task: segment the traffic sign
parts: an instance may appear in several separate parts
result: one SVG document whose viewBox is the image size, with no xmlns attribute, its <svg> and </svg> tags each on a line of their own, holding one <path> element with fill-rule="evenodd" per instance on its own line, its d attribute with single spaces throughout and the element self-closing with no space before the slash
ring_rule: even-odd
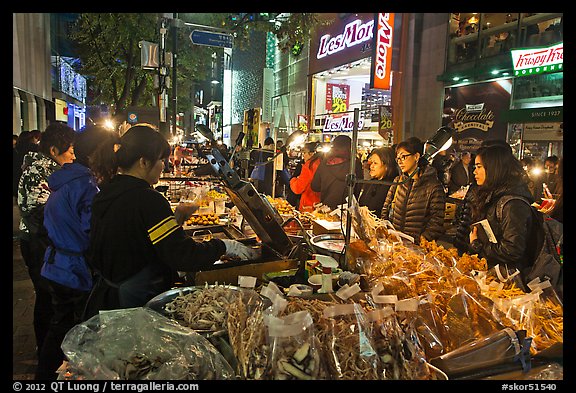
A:
<svg viewBox="0 0 576 393">
<path fill-rule="evenodd" d="M 232 43 L 233 39 L 232 35 L 228 34 L 199 30 L 193 30 L 191 34 L 190 33 L 190 38 L 193 44 L 228 48 L 232 48 Z"/>
</svg>

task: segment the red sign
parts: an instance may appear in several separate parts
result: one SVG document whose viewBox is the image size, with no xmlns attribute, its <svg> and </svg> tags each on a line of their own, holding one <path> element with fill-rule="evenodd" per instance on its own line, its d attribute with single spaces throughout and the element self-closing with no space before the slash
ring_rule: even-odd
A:
<svg viewBox="0 0 576 393">
<path fill-rule="evenodd" d="M 394 13 L 377 13 L 377 21 L 374 25 L 376 29 L 374 51 L 372 64 L 371 83 L 372 88 L 377 89 L 390 90 L 391 82 L 391 71 L 392 49 L 393 38 L 394 18 Z"/>
<path fill-rule="evenodd" d="M 349 104 L 350 86 L 345 84 L 338 84 L 326 83 L 326 111 L 333 113 L 338 113 L 347 112 Z"/>
</svg>

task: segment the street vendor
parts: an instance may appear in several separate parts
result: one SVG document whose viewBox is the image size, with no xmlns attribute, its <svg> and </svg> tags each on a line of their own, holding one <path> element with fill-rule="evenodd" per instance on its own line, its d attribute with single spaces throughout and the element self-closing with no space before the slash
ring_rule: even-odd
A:
<svg viewBox="0 0 576 393">
<path fill-rule="evenodd" d="M 170 145 L 160 133 L 150 126 L 133 126 L 123 135 L 111 163 L 103 163 L 119 169 L 116 176 L 93 198 L 90 245 L 87 258 L 94 275 L 94 285 L 89 297 L 84 315 L 85 320 L 103 310 L 144 306 L 148 300 L 172 287 L 178 276 L 178 271 L 191 271 L 210 270 L 221 256 L 225 255 L 243 260 L 253 260 L 258 258 L 258 252 L 237 241 L 228 239 L 197 242 L 185 234 L 181 224 L 198 209 L 198 204 L 179 205 L 174 213 L 165 197 L 151 187 L 158 182 L 163 168 L 163 163 L 170 153 Z"/>
</svg>

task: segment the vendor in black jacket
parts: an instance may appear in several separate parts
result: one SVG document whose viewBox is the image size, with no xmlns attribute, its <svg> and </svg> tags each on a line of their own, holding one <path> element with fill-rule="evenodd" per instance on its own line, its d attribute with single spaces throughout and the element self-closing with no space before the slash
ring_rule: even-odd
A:
<svg viewBox="0 0 576 393">
<path fill-rule="evenodd" d="M 118 174 L 95 196 L 92 207 L 91 235 L 88 259 L 95 276 L 95 282 L 83 317 L 87 319 L 103 310 L 144 306 L 148 300 L 172 287 L 179 271 L 192 271 L 209 270 L 223 254 L 246 260 L 256 259 L 257 255 L 254 250 L 237 241 L 213 239 L 205 242 L 197 242 L 185 234 L 181 224 L 199 207 L 195 204 L 181 205 L 173 212 L 167 199 L 151 187 L 158 182 L 165 160 L 170 155 L 170 146 L 161 134 L 149 126 L 140 125 L 130 128 L 123 136 L 114 157 L 102 158 L 107 164 L 119 168 Z"/>
</svg>

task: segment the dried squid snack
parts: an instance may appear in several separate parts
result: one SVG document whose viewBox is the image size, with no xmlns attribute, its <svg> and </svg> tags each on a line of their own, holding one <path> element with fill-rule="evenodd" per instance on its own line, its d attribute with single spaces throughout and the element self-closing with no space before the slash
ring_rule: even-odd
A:
<svg viewBox="0 0 576 393">
<path fill-rule="evenodd" d="M 381 372 L 381 362 L 375 349 L 369 326 L 363 309 L 358 303 L 351 304 L 340 304 L 329 306 L 324 309 L 323 316 L 329 327 L 329 332 L 323 343 L 329 350 L 325 358 L 330 379 L 347 380 L 376 380 L 380 378 Z"/>
<path fill-rule="evenodd" d="M 230 303 L 232 303 L 238 294 L 237 288 L 224 285 L 218 285 L 208 286 L 208 283 L 204 287 L 195 289 L 188 293 L 181 293 L 163 307 L 166 313 L 184 326 L 188 327 L 194 330 L 203 330 L 218 331 L 227 328 L 226 318 L 227 314 L 226 309 Z"/>
<path fill-rule="evenodd" d="M 491 305 L 485 301 L 490 300 L 482 295 L 474 297 L 467 293 L 464 289 L 460 287 L 455 295 L 452 296 L 448 302 L 446 313 L 443 318 L 443 322 L 449 334 L 450 351 L 475 340 L 489 335 L 505 328 L 492 314 L 492 310 L 488 310 L 482 303 L 488 306 Z"/>
<path fill-rule="evenodd" d="M 554 291 L 551 293 L 539 289 L 530 294 L 536 297 L 536 299 L 529 310 L 525 326 L 527 333 L 532 339 L 531 352 L 534 354 L 546 349 L 558 343 L 563 343 L 563 306 L 559 299 Z"/>
<path fill-rule="evenodd" d="M 355 239 L 350 242 L 349 247 L 346 248 L 346 262 L 348 270 L 354 273 L 361 274 L 371 275 L 373 266 L 377 264 L 386 262 L 377 252 L 370 248 L 364 240 L 360 239 Z"/>
<path fill-rule="evenodd" d="M 382 366 L 382 370 L 380 378 L 384 380 L 418 380 L 429 379 L 430 373 L 422 352 L 411 338 L 410 333 L 406 334 L 400 324 L 392 307 L 385 307 L 385 308 L 374 310 L 367 313 L 367 317 L 371 330 L 371 335 L 373 339 L 377 353 L 380 358 Z"/>
<path fill-rule="evenodd" d="M 449 340 L 446 328 L 442 322 L 444 312 L 433 299 L 436 298 L 432 295 L 421 298 L 416 318 L 414 325 L 427 360 L 445 354 L 448 340 Z"/>
<path fill-rule="evenodd" d="M 269 307 L 269 300 L 262 298 L 255 290 L 243 288 L 233 302 L 228 306 L 227 310 L 228 314 L 227 321 L 228 332 L 230 344 L 238 361 L 238 372 L 241 378 L 246 379 L 261 379 L 267 366 L 268 358 L 268 344 L 266 338 L 266 327 L 264 321 L 266 316 L 270 314 Z"/>
<path fill-rule="evenodd" d="M 396 295 L 397 299 L 400 300 L 414 297 L 416 293 L 414 289 L 410 284 L 409 280 L 396 275 L 394 276 L 387 276 L 375 278 L 371 278 L 368 282 L 369 287 L 372 288 L 375 295 Z M 376 288 L 379 291 L 375 292 Z"/>
<path fill-rule="evenodd" d="M 322 365 L 318 341 L 315 335 L 312 317 L 308 311 L 300 311 L 283 317 L 270 316 L 266 321 L 270 351 L 268 368 L 265 374 L 265 379 L 280 380 L 311 380 L 320 379 Z"/>
</svg>

